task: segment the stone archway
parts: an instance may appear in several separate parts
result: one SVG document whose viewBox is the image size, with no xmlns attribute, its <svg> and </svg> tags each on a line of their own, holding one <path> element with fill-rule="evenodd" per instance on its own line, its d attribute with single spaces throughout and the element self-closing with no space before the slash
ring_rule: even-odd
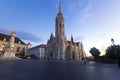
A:
<svg viewBox="0 0 120 80">
<path fill-rule="evenodd" d="M 71 52 L 70 47 L 69 45 L 66 49 L 66 55 L 65 56 L 67 60 L 70 60 L 71 59 L 71 55 L 69 54 L 71 54 L 70 50 Z"/>
</svg>

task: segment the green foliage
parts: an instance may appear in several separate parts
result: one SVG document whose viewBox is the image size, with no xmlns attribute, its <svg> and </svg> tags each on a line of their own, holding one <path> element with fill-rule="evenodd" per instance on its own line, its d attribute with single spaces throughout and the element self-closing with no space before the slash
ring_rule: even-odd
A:
<svg viewBox="0 0 120 80">
<path fill-rule="evenodd" d="M 106 56 L 109 58 L 114 59 L 118 59 L 116 58 L 120 56 L 120 45 L 112 45 L 110 46 L 106 49 Z"/>
<path fill-rule="evenodd" d="M 89 52 L 91 53 L 93 57 L 99 57 L 100 53 L 100 52 L 97 48 L 93 47 L 94 48 L 91 48 Z"/>
</svg>

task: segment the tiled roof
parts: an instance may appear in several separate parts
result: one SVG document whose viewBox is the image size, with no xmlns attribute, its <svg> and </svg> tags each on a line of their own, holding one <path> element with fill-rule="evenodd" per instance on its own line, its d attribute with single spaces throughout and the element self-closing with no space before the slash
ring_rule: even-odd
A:
<svg viewBox="0 0 120 80">
<path fill-rule="evenodd" d="M 41 43 L 40 48 L 46 48 L 46 44 L 42 44 Z"/>
<path fill-rule="evenodd" d="M 8 35 L 0 33 L 0 39 L 2 42 L 5 38 L 7 42 L 8 40 L 9 42 L 10 36 L 11 35 Z M 23 41 L 16 37 L 15 38 L 15 43 L 19 43 L 19 41 L 21 45 L 22 44 L 26 45 Z"/>
<path fill-rule="evenodd" d="M 80 42 L 76 42 L 76 45 L 80 46 L 79 45 Z"/>
</svg>

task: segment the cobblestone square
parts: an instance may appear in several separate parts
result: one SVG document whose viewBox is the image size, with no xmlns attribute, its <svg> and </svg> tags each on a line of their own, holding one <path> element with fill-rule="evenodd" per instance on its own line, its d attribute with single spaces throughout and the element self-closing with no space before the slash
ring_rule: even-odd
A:
<svg viewBox="0 0 120 80">
<path fill-rule="evenodd" d="M 120 68 L 117 67 L 119 66 L 112 64 L 108 64 L 96 63 L 90 62 L 86 64 L 84 64 L 80 61 L 70 61 L 52 60 L 48 61 L 32 60 L 1 60 L 0 63 L 0 80 L 120 80 Z"/>
</svg>

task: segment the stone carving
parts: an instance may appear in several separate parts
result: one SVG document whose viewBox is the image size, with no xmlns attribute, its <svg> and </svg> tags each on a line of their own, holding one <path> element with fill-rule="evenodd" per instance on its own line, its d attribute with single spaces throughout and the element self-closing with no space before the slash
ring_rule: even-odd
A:
<svg viewBox="0 0 120 80">
<path fill-rule="evenodd" d="M 16 33 L 16 31 L 12 31 L 10 37 L 9 41 L 4 50 L 3 58 L 4 57 L 15 57 L 14 48 L 14 44 Z"/>
</svg>

